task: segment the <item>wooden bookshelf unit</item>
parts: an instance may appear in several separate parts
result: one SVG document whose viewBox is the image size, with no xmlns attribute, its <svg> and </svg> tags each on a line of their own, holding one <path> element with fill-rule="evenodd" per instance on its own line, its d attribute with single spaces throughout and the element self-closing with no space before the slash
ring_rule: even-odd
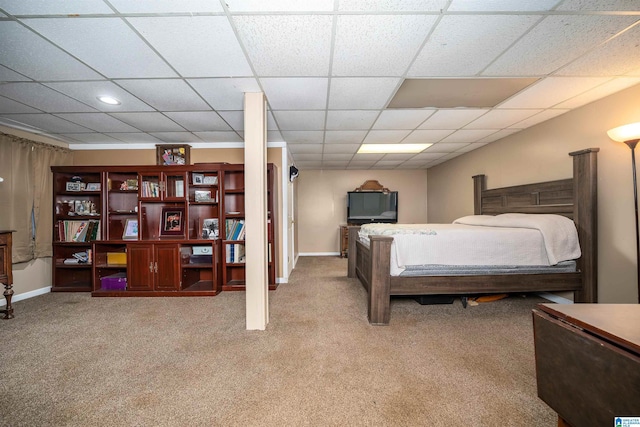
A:
<svg viewBox="0 0 640 427">
<path fill-rule="evenodd" d="M 244 166 L 221 163 L 172 166 L 105 166 L 101 167 L 77 166 L 53 166 L 53 291 L 91 291 L 93 296 L 211 296 L 227 290 L 244 290 L 245 267 L 244 258 Z M 269 270 L 269 289 L 276 289 L 276 226 L 276 166 L 270 163 L 267 168 L 268 240 L 270 249 Z"/>
</svg>

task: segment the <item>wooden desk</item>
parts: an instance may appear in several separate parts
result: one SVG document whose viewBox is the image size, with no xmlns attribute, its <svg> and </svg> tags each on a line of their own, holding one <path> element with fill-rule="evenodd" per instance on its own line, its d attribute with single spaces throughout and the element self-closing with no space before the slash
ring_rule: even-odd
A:
<svg viewBox="0 0 640 427">
<path fill-rule="evenodd" d="M 0 280 L 4 285 L 5 289 L 3 293 L 6 300 L 6 308 L 1 310 L 0 313 L 4 313 L 3 319 L 10 319 L 14 317 L 13 312 L 13 308 L 11 304 L 11 299 L 14 292 L 12 288 L 13 279 L 12 276 L 12 234 L 13 230 L 0 230 Z"/>
<path fill-rule="evenodd" d="M 348 253 L 348 226 L 346 225 L 341 225 L 339 226 L 340 230 L 340 257 L 343 258 L 347 257 Z"/>
<path fill-rule="evenodd" d="M 640 304 L 576 304 L 570 305 L 540 304 L 533 311 L 533 319 L 538 396 L 559 414 L 559 426 L 585 427 L 614 425 L 614 416 L 640 417 Z"/>
</svg>

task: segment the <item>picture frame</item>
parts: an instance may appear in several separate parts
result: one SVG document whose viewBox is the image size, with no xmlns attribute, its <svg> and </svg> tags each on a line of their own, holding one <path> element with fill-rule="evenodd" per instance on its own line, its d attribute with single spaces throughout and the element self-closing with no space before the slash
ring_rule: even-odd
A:
<svg viewBox="0 0 640 427">
<path fill-rule="evenodd" d="M 160 224 L 160 236 L 184 236 L 185 212 L 184 207 L 162 207 L 162 214 Z"/>
<path fill-rule="evenodd" d="M 210 176 L 205 176 L 204 175 L 203 184 L 212 185 L 217 185 L 218 183 L 218 177 L 214 175 L 208 175 Z"/>
<path fill-rule="evenodd" d="M 126 219 L 126 221 L 122 237 L 122 239 L 127 240 L 137 240 L 139 231 L 138 223 L 138 219 Z"/>
<path fill-rule="evenodd" d="M 193 173 L 192 176 L 192 183 L 195 185 L 199 185 L 204 183 L 204 178 L 205 178 L 204 174 L 200 173 Z"/>
<path fill-rule="evenodd" d="M 211 197 L 211 191 L 209 190 L 196 190 L 194 194 L 194 201 L 197 202 L 210 202 L 214 200 Z"/>
<path fill-rule="evenodd" d="M 214 240 L 219 238 L 219 218 L 207 218 L 202 220 L 200 228 L 201 230 L 201 238 L 203 239 Z"/>
<path fill-rule="evenodd" d="M 81 191 L 81 183 L 79 182 L 66 182 L 66 191 L 70 191 L 74 192 Z"/>
<path fill-rule="evenodd" d="M 190 146 L 184 144 L 178 145 L 156 144 L 156 154 L 157 164 L 162 166 L 179 165 L 190 165 Z"/>
<path fill-rule="evenodd" d="M 99 183 L 87 183 L 85 190 L 86 191 L 100 191 L 101 189 L 101 184 Z"/>
</svg>

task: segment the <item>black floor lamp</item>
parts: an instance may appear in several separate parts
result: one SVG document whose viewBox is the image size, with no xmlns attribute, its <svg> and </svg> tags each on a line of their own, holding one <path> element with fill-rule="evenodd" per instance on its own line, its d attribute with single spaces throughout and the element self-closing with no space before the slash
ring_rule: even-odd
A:
<svg viewBox="0 0 640 427">
<path fill-rule="evenodd" d="M 636 239 L 637 275 L 638 297 L 638 303 L 640 303 L 640 235 L 639 228 L 638 205 L 636 171 L 635 156 L 635 148 L 640 140 L 640 122 L 637 122 L 612 129 L 608 131 L 608 135 L 613 141 L 623 142 L 628 145 L 631 150 L 632 158 L 632 167 L 633 181 L 634 197 L 635 217 Z"/>
</svg>

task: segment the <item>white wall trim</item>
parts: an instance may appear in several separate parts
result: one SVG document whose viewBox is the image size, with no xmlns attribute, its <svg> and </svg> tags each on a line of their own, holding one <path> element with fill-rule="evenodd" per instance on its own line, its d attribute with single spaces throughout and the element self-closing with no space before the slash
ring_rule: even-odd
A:
<svg viewBox="0 0 640 427">
<path fill-rule="evenodd" d="M 278 226 L 281 228 L 282 244 L 281 259 L 280 263 L 282 268 L 281 274 L 283 274 L 285 282 L 288 281 L 289 262 L 288 261 L 288 194 L 289 172 L 286 143 L 282 143 L 284 144 L 281 151 L 281 163 L 282 167 L 281 174 L 281 189 L 282 199 L 279 204 L 281 209 L 281 224 Z"/>
<path fill-rule="evenodd" d="M 12 298 L 12 303 L 27 299 L 41 295 L 46 294 L 51 292 L 51 286 L 47 286 L 42 288 L 27 292 L 19 294 L 15 294 Z M 0 302 L 0 306 L 6 306 L 6 299 L 2 298 Z"/>
<path fill-rule="evenodd" d="M 575 303 L 571 300 L 548 292 L 541 292 L 537 293 L 537 295 L 543 298 L 556 303 L 561 304 L 573 304 Z"/>
<path fill-rule="evenodd" d="M 298 257 L 299 256 L 339 256 L 340 253 L 338 252 L 309 252 L 307 253 L 299 253 Z"/>
</svg>

